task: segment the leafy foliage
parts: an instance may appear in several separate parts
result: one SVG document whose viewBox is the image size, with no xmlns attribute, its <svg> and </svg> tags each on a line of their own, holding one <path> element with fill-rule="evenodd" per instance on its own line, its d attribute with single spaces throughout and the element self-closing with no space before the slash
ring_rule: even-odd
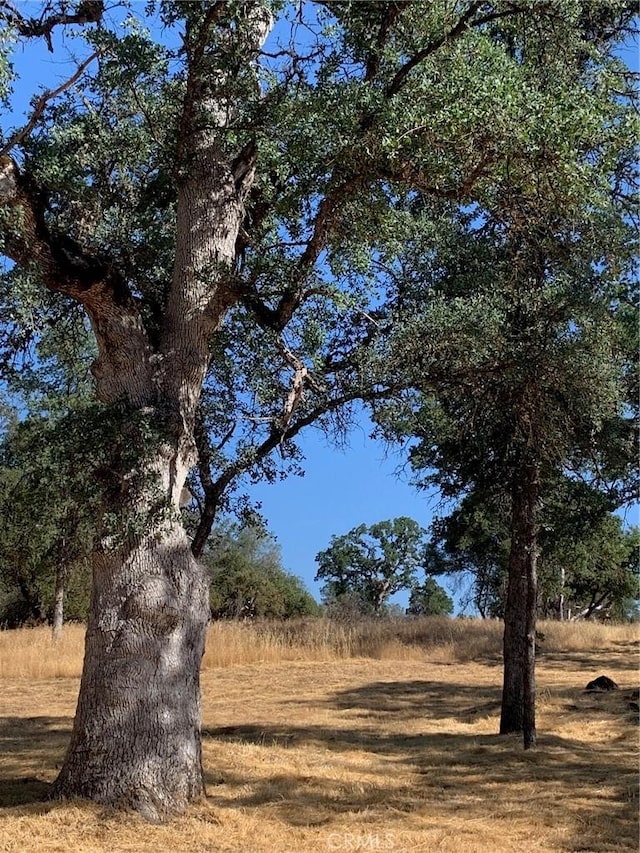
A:
<svg viewBox="0 0 640 853">
<path fill-rule="evenodd" d="M 71 416 L 64 420 L 43 420 L 34 416 L 10 430 L 0 450 L 0 516 L 3 532 L 0 542 L 0 622 L 12 627 L 27 622 L 34 623 L 52 618 L 54 592 L 58 575 L 62 576 L 66 593 L 66 616 L 72 619 L 84 618 L 87 611 L 90 581 L 89 557 L 93 545 L 99 511 L 98 498 L 87 459 L 77 452 L 78 444 Z"/>
<path fill-rule="evenodd" d="M 426 252 L 451 236 L 441 220 L 495 201 L 504 191 L 505 176 L 520 187 L 528 205 L 540 205 L 542 180 L 554 190 L 545 210 L 553 210 L 555 196 L 573 200 L 587 194 L 595 210 L 607 182 L 592 180 L 594 167 L 603 161 L 598 134 L 634 136 L 619 93 L 625 91 L 625 70 L 611 48 L 631 19 L 625 3 L 611 1 L 596 16 L 590 3 L 565 2 L 560 13 L 535 4 L 467 3 L 454 10 L 446 3 L 323 3 L 294 8 L 282 3 L 269 4 L 278 21 L 270 41 L 254 62 L 247 63 L 231 48 L 224 25 L 210 29 L 207 59 L 227 79 L 228 125 L 217 142 L 231 162 L 249 147 L 255 149 L 256 171 L 233 269 L 223 271 L 237 299 L 211 344 L 214 357 L 205 383 L 201 419 L 213 488 L 190 484 L 215 512 L 232 506 L 231 495 L 245 477 L 274 479 L 299 470 L 302 460 L 296 437 L 311 421 L 344 436 L 353 400 L 382 393 L 394 384 L 367 369 L 367 355 L 396 318 L 383 305 L 410 310 L 406 282 L 420 283 L 428 258 L 415 252 L 417 233 Z M 42 199 L 48 229 L 68 252 L 107 260 L 134 294 L 152 347 L 158 345 L 175 252 L 176 181 L 181 113 L 186 91 L 186 46 L 206 18 L 203 5 L 162 2 L 102 16 L 99 26 L 72 29 L 77 45 L 99 53 L 81 82 L 47 103 L 37 127 L 17 145 L 22 169 Z M 68 298 L 43 298 L 36 268 L 7 269 L 0 285 L 7 354 L 29 342 L 29 331 L 68 312 Z M 306 372 L 294 410 L 285 406 L 302 365 Z M 7 11 L 12 32 L 38 33 Z M 476 317 L 489 319 L 502 307 L 479 303 Z M 229 15 L 242 17 L 243 5 L 230 4 Z M 154 29 L 156 13 L 164 25 L 161 39 Z M 603 231 L 594 211 L 591 226 Z M 57 32 L 47 33 L 56 48 Z"/>
<path fill-rule="evenodd" d="M 633 599 L 638 596 L 638 574 L 634 556 L 638 531 L 624 529 L 620 518 L 610 512 L 610 502 L 596 489 L 564 477 L 557 480 L 548 490 L 540 515 L 539 555 L 538 562 L 539 589 L 538 606 L 543 618 L 626 618 Z M 511 548 L 511 526 L 509 502 L 503 498 L 490 499 L 485 495 L 474 492 L 467 495 L 450 515 L 436 520 L 432 526 L 433 542 L 440 571 L 465 575 L 473 579 L 469 603 L 484 617 L 503 617 L 505 607 L 508 561 Z"/>
<path fill-rule="evenodd" d="M 104 3 L 48 0 L 26 17 L 15 3 L 0 3 L 0 19 L 10 35 L 0 43 L 0 98 L 7 99 L 16 76 L 12 37 L 28 47 L 41 38 L 53 52 L 72 32 L 83 60 L 64 84 L 33 99 L 26 124 L 3 134 L 0 151 L 0 252 L 8 259 L 0 275 L 0 357 L 0 369 L 17 370 L 29 362 L 29 347 L 77 303 L 86 312 L 98 353 L 91 370 L 104 416 L 64 419 L 77 446 L 87 446 L 88 469 L 100 471 L 99 561 L 115 567 L 96 578 L 81 700 L 71 746 L 54 791 L 62 796 L 99 791 L 103 802 L 130 803 L 153 819 L 183 808 L 203 791 L 197 734 L 199 645 L 204 635 L 205 600 L 197 563 L 219 509 L 229 507 L 240 479 L 275 478 L 300 469 L 299 433 L 312 423 L 344 436 L 353 404 L 415 389 L 377 417 L 389 435 L 415 437 L 412 462 L 454 497 L 471 488 L 514 495 L 523 470 L 546 482 L 561 469 L 598 481 L 604 468 L 612 490 L 626 477 L 631 420 L 624 405 L 630 384 L 629 254 L 635 116 L 628 72 L 614 52 L 637 14 L 626 0 L 562 0 L 560 5 L 523 0 L 286 4 L 278 0 L 181 3 L 171 0 L 107 9 Z M 352 570 L 355 594 L 377 613 L 396 584 L 408 584 L 422 558 L 398 547 L 392 522 L 372 533 L 359 529 L 351 567 L 344 554 L 320 569 L 340 592 Z M 119 704 L 132 696 L 142 644 L 148 661 L 181 650 L 187 669 L 179 707 L 163 666 L 137 688 L 135 718 L 153 737 L 132 730 Z M 198 461 L 199 486 L 193 489 L 201 518 L 191 552 L 176 514 L 184 476 Z M 136 590 L 161 589 L 139 622 L 127 619 L 116 577 L 125 565 Z M 123 638 L 123 654 L 109 659 L 109 690 L 92 691 L 105 672 L 104 624 Z M 176 754 L 173 737 L 152 722 L 168 712 L 189 747 Z M 187 623 L 197 641 L 173 643 Z M 156 558 L 171 541 L 176 564 Z M 104 738 L 100 718 L 114 727 L 114 737 Z M 519 555 L 535 553 L 531 538 Z"/>
<path fill-rule="evenodd" d="M 442 587 L 432 578 L 428 577 L 421 585 L 414 585 L 411 590 L 407 615 L 414 616 L 447 616 L 453 613 L 453 602 Z"/>
<path fill-rule="evenodd" d="M 329 548 L 317 554 L 318 569 L 316 579 L 326 581 L 322 593 L 325 603 L 335 605 L 346 599 L 358 602 L 360 611 L 380 614 L 388 598 L 395 593 L 411 586 L 418 570 L 425 565 L 425 532 L 412 518 L 400 517 L 392 520 L 379 522 L 370 526 L 360 525 L 344 535 L 332 537 Z"/>
<path fill-rule="evenodd" d="M 287 618 L 318 615 L 319 607 L 298 578 L 283 569 L 279 549 L 272 539 L 260 529 L 228 523 L 216 526 L 211 543 L 204 555 L 204 561 L 210 573 L 211 581 L 210 599 L 212 616 L 217 619 Z"/>
</svg>

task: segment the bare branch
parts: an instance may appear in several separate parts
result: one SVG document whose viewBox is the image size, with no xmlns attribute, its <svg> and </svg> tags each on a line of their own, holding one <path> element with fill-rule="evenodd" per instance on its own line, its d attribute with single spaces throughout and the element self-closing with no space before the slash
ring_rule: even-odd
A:
<svg viewBox="0 0 640 853">
<path fill-rule="evenodd" d="M 291 388 L 284 403 L 282 415 L 278 422 L 282 433 L 282 443 L 292 419 L 300 404 L 304 399 L 305 386 L 307 385 L 317 392 L 322 390 L 302 360 L 293 354 L 280 337 L 276 344 L 287 364 L 295 371 Z"/>
<path fill-rule="evenodd" d="M 268 437 L 256 447 L 250 457 L 237 459 L 226 466 L 214 481 L 211 475 L 211 468 L 206 469 L 207 460 L 211 459 L 208 438 L 202 430 L 195 435 L 200 457 L 199 469 L 205 497 L 205 506 L 191 548 L 193 554 L 196 558 L 201 555 L 212 529 L 222 498 L 233 482 L 270 454 L 284 442 L 292 439 L 306 427 L 312 424 L 324 415 L 337 410 L 350 403 L 359 400 L 373 400 L 389 396 L 395 389 L 385 387 L 368 391 L 360 389 L 351 391 L 320 404 L 305 415 L 289 425 L 283 433 L 275 427 Z"/>
<path fill-rule="evenodd" d="M 238 283 L 237 296 L 254 314 L 261 325 L 279 333 L 284 330 L 301 304 L 311 296 L 323 293 L 327 296 L 327 291 L 320 288 L 305 289 L 305 284 L 327 242 L 333 222 L 333 218 L 341 202 L 358 186 L 362 183 L 366 176 L 362 174 L 354 174 L 329 189 L 319 205 L 310 236 L 305 242 L 305 250 L 300 256 L 290 284 L 286 287 L 275 309 L 264 303 L 257 290 L 255 281 Z"/>
<path fill-rule="evenodd" d="M 313 225 L 312 233 L 300 258 L 291 284 L 285 289 L 275 310 L 261 303 L 257 293 L 243 294 L 246 304 L 254 310 L 261 322 L 276 331 L 281 332 L 287 326 L 297 309 L 308 295 L 318 291 L 305 291 L 304 286 L 319 257 L 327 242 L 333 222 L 333 218 L 341 203 L 351 192 L 363 182 L 365 176 L 357 174 L 349 177 L 327 192 L 319 206 Z"/>
<path fill-rule="evenodd" d="M 37 100 L 29 120 L 26 125 L 12 135 L 0 150 L 0 158 L 4 155 L 8 155 L 12 148 L 24 140 L 32 131 L 41 117 L 49 101 L 55 98 L 73 86 L 80 78 L 89 65 L 99 56 L 99 52 L 95 51 L 83 62 L 78 67 L 76 71 L 69 79 L 53 90 L 45 90 Z"/>
</svg>

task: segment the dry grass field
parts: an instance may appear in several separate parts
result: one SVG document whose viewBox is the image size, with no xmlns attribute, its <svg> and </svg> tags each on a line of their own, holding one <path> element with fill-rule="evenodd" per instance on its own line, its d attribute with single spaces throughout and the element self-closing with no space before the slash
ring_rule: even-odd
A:
<svg viewBox="0 0 640 853">
<path fill-rule="evenodd" d="M 8 853 L 126 851 L 137 853 L 165 851 L 267 853 L 305 853 L 315 851 L 426 851 L 500 853 L 504 851 L 595 851 L 634 851 L 638 849 L 637 713 L 629 707 L 639 680 L 634 628 L 593 625 L 543 624 L 545 639 L 538 667 L 539 747 L 524 754 L 517 737 L 498 737 L 501 624 L 468 620 L 420 620 L 349 628 L 324 622 L 278 626 L 212 625 L 203 669 L 204 759 L 208 798 L 169 825 L 151 826 L 132 814 L 121 814 L 85 802 L 53 803 L 46 800 L 70 734 L 82 657 L 82 628 L 70 625 L 55 648 L 44 628 L 0 633 L 0 850 Z M 602 673 L 611 676 L 622 688 L 610 694 L 584 694 L 585 683 Z"/>
</svg>

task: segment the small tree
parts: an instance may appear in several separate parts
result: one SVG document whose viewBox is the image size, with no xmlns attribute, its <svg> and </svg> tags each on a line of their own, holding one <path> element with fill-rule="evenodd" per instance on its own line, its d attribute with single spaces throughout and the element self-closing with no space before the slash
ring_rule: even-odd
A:
<svg viewBox="0 0 640 853">
<path fill-rule="evenodd" d="M 427 577 L 423 584 L 412 586 L 407 614 L 413 616 L 450 616 L 453 612 L 453 601 L 446 592 L 433 578 Z"/>
<path fill-rule="evenodd" d="M 393 520 L 379 522 L 368 527 L 363 524 L 353 529 L 345 535 L 332 537 L 330 547 L 317 555 L 316 562 L 320 565 L 315 579 L 326 581 L 322 593 L 325 603 L 338 602 L 346 597 L 355 597 L 360 603 L 362 612 L 369 610 L 379 616 L 388 598 L 396 592 L 409 588 L 415 580 L 416 571 L 425 565 L 426 531 L 410 518 L 400 517 Z"/>
<path fill-rule="evenodd" d="M 541 508 L 561 470 L 571 469 L 580 477 L 598 476 L 603 469 L 603 453 L 615 432 L 629 440 L 633 430 L 625 380 L 631 358 L 626 304 L 618 296 L 628 287 L 630 226 L 615 192 L 599 201 L 602 232 L 593 233 L 593 211 L 586 187 L 569 181 L 565 187 L 553 161 L 542 162 L 535 183 L 515 165 L 475 217 L 463 216 L 442 240 L 440 251 L 435 253 L 423 235 L 407 251 L 422 257 L 423 277 L 417 290 L 410 281 L 404 294 L 405 326 L 397 325 L 381 369 L 388 372 L 392 360 L 422 393 L 408 397 L 405 407 L 387 406 L 378 419 L 390 435 L 414 438 L 410 459 L 415 469 L 424 472 L 422 483 L 439 486 L 446 498 L 458 498 L 474 491 L 489 503 L 497 499 L 507 501 L 509 525 L 508 581 L 504 613 L 504 677 L 501 732 L 523 731 L 525 748 L 535 745 L 535 627 L 537 611 Z M 593 182 L 611 180 L 612 163 L 621 182 L 628 176 L 630 139 L 624 131 L 605 139 L 610 160 L 597 161 Z M 605 117 L 597 107 L 594 124 L 607 137 Z M 434 299 L 424 304 L 425 281 L 430 283 Z M 412 299 L 415 313 L 412 319 L 406 310 Z"/>
<path fill-rule="evenodd" d="M 93 544 L 93 532 L 98 513 L 96 505 L 96 489 L 87 466 L 88 456 L 74 445 L 79 412 L 69 410 L 66 415 L 44 418 L 33 415 L 21 423 L 15 422 L 0 446 L 0 521 L 3 533 L 0 542 L 0 576 L 4 590 L 0 604 L 0 620 L 9 625 L 50 621 L 55 639 L 61 635 L 67 598 L 67 614 L 76 619 L 86 617 L 89 598 L 90 573 L 89 558 Z"/>
</svg>

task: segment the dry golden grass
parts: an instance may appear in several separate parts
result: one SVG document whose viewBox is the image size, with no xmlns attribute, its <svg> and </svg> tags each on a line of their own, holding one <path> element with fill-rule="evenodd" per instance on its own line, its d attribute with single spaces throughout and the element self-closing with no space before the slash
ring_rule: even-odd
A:
<svg viewBox="0 0 640 853">
<path fill-rule="evenodd" d="M 501 624 L 463 620 L 418 620 L 411 622 L 348 627 L 319 622 L 312 625 L 213 625 L 203 671 L 204 759 L 208 798 L 185 816 L 165 826 L 149 826 L 132 814 L 121 814 L 86 803 L 48 803 L 44 798 L 59 766 L 70 733 L 82 656 L 82 629 L 70 625 L 62 644 L 53 648 L 46 630 L 0 632 L 0 850 L 10 853 L 71 850 L 75 853 L 169 851 L 264 853 L 373 850 L 503 853 L 507 851 L 594 851 L 637 851 L 637 715 L 630 710 L 628 692 L 639 684 L 633 627 L 544 624 L 544 650 L 538 665 L 539 746 L 525 754 L 517 737 L 498 737 Z M 583 694 L 585 682 L 605 672 L 623 688 L 610 694 Z"/>
<path fill-rule="evenodd" d="M 203 670 L 256 663 L 276 663 L 286 661 L 331 661 L 362 657 L 383 660 L 459 662 L 500 657 L 503 627 L 499 621 L 462 619 L 429 618 L 402 620 L 374 620 L 351 624 L 319 619 L 253 623 L 219 622 L 210 625 Z M 75 623 L 66 626 L 61 640 L 55 644 L 46 628 L 30 628 L 0 632 L 0 680 L 21 678 L 30 679 L 80 677 L 83 657 L 84 627 Z M 544 635 L 541 653 L 603 649 L 616 643 L 629 644 L 637 638 L 637 627 L 633 625 L 608 625 L 586 622 L 573 623 L 541 622 L 540 628 Z"/>
</svg>

